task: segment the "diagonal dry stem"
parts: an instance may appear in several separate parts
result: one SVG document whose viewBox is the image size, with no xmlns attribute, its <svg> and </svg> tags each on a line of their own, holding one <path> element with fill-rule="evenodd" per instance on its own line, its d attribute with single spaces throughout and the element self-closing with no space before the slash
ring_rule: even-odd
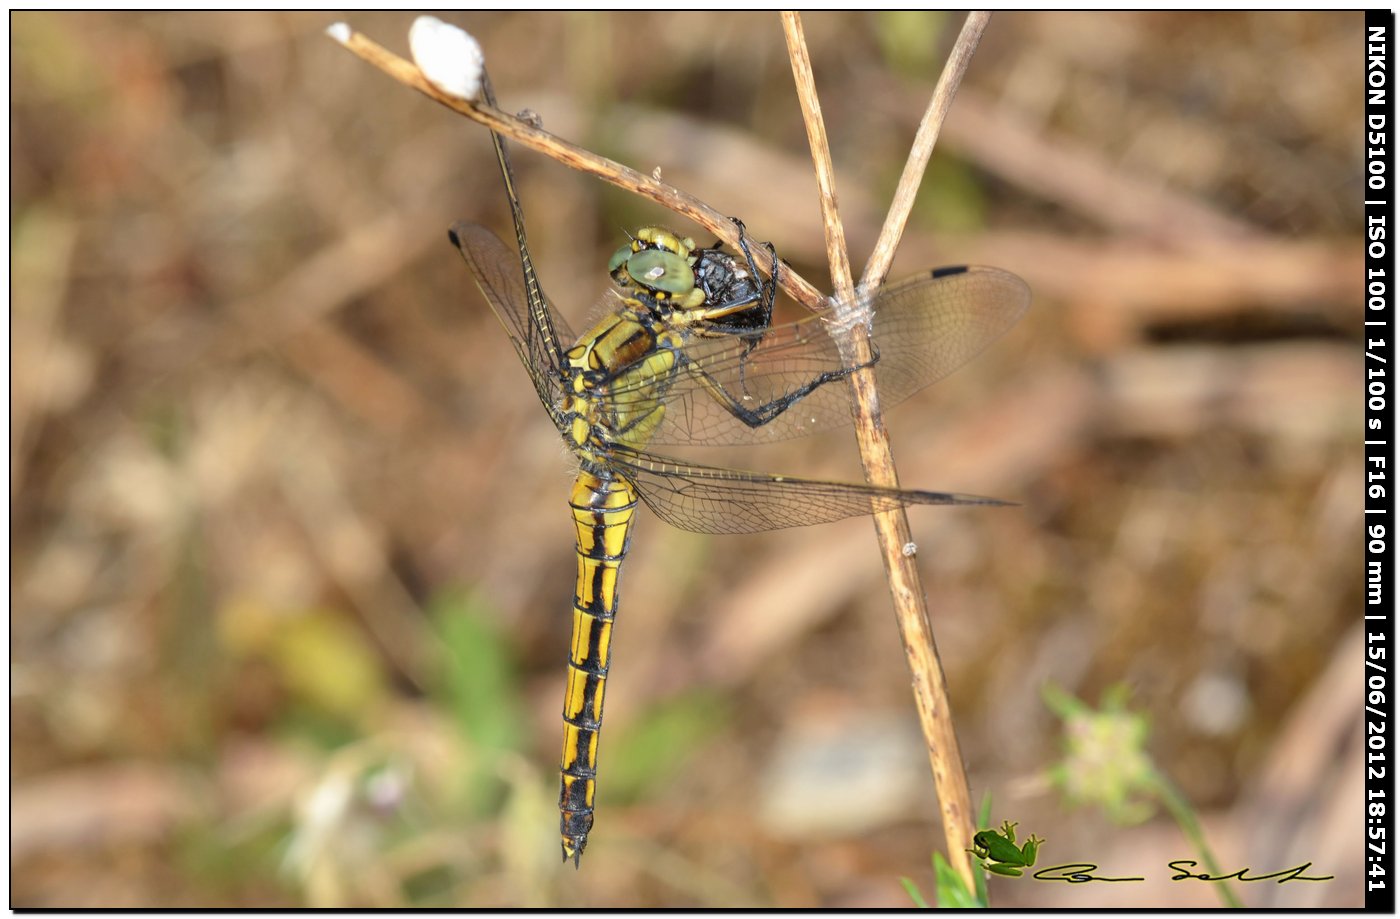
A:
<svg viewBox="0 0 1400 919">
<path fill-rule="evenodd" d="M 737 230 L 730 218 L 699 199 L 657 179 L 570 143 L 519 118 L 509 116 L 480 100 L 468 100 L 445 93 L 431 84 L 413 63 L 396 55 L 357 31 L 347 29 L 332 36 L 353 53 L 399 82 L 508 139 L 552 158 L 569 167 L 601 179 L 656 203 L 695 222 L 737 250 L 740 242 Z M 814 312 L 825 307 L 826 297 L 786 266 L 778 275 L 779 286 L 796 301 Z M 748 245 L 756 252 L 764 247 L 761 241 L 746 236 Z M 767 269 L 760 258 L 760 269 Z"/>
<path fill-rule="evenodd" d="M 903 509 L 875 514 L 874 520 L 901 635 L 912 676 L 913 690 L 937 791 L 949 862 L 970 890 L 974 889 L 972 868 L 964 848 L 976 832 L 969 792 L 949 705 L 945 678 L 931 629 L 925 595 L 913 557 L 911 532 Z M 852 296 L 854 289 L 834 192 L 831 159 L 800 19 L 796 13 L 784 12 L 782 22 L 817 177 L 833 283 L 838 300 Z M 965 26 L 921 126 L 883 232 L 862 284 L 883 280 L 948 104 L 985 23 L 987 14 L 974 14 Z M 868 481 L 879 486 L 899 487 L 891 450 L 880 416 L 870 341 L 856 324 L 837 337 L 847 365 L 862 368 L 851 375 L 854 420 L 862 461 Z"/>
<path fill-rule="evenodd" d="M 887 276 L 903 231 L 944 120 L 991 15 L 990 11 L 974 11 L 969 13 L 946 63 L 917 131 L 885 221 L 860 281 L 861 288 L 869 290 L 879 286 Z"/>
</svg>

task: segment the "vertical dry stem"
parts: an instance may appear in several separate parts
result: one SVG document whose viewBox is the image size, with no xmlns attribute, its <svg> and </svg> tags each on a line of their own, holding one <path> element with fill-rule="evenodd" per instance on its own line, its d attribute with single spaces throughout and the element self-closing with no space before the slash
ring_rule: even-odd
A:
<svg viewBox="0 0 1400 919">
<path fill-rule="evenodd" d="M 905 549 L 913 543 L 903 509 L 875 514 L 874 520 L 901 635 L 912 676 L 912 685 L 936 787 L 949 862 L 971 891 L 976 888 L 965 848 L 975 831 L 969 792 L 949 706 L 945 678 L 933 638 L 924 592 L 912 554 Z M 796 13 L 784 12 L 782 21 L 816 172 L 835 296 L 846 299 L 855 293 L 836 204 L 830 154 L 800 19 Z M 884 230 L 862 283 L 879 283 L 888 267 L 941 121 L 987 19 L 985 14 L 970 16 L 926 114 Z M 851 375 L 856 433 L 867 480 L 878 486 L 899 487 L 890 446 L 881 420 L 868 336 L 857 327 L 845 331 L 838 343 L 849 366 L 864 367 Z"/>
</svg>

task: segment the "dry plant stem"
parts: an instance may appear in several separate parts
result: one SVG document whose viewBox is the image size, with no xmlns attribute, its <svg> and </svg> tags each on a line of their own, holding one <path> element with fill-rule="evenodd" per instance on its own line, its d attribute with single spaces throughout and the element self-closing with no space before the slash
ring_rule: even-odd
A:
<svg viewBox="0 0 1400 919">
<path fill-rule="evenodd" d="M 909 215 L 945 118 L 991 15 L 989 11 L 972 11 L 968 15 L 946 63 L 917 131 L 884 224 L 861 278 L 860 287 L 864 290 L 871 290 L 883 283 L 887 276 Z"/>
<path fill-rule="evenodd" d="M 834 183 L 834 173 L 823 120 L 815 90 L 813 74 L 799 15 L 794 12 L 783 12 L 781 17 L 811 153 L 814 163 L 824 227 L 824 233 L 835 299 L 842 302 L 851 302 L 854 290 L 843 227 L 839 219 Z M 868 363 L 867 356 L 857 363 Z"/>
<path fill-rule="evenodd" d="M 359 32 L 352 31 L 341 43 L 350 51 L 396 80 L 437 102 L 483 125 L 502 136 L 556 160 L 569 167 L 594 176 L 659 204 L 697 223 L 737 250 L 741 239 L 730 218 L 697 198 L 645 174 L 567 142 L 522 120 L 507 115 L 481 101 L 470 101 L 444 93 L 429 82 L 414 64 L 392 53 Z M 826 297 L 788 268 L 778 272 L 778 284 L 789 296 L 810 310 L 820 310 L 826 306 Z M 748 245 L 755 251 L 761 251 L 764 243 L 747 236 Z M 766 266 L 759 258 L 759 268 L 766 271 Z"/>
<path fill-rule="evenodd" d="M 903 509 L 873 515 L 901 636 L 912 675 L 912 686 L 934 778 L 944 830 L 948 861 L 970 890 L 974 890 L 972 870 L 965 848 L 975 831 L 969 792 L 947 698 L 946 683 L 935 646 L 918 569 L 904 548 L 913 542 Z M 853 286 L 834 194 L 831 161 L 800 20 L 795 13 L 782 13 L 782 22 L 819 184 L 828 249 L 832 254 L 833 285 L 838 298 L 852 294 Z M 864 367 L 851 375 L 856 433 L 867 479 L 873 484 L 895 488 L 899 484 L 880 415 L 869 339 L 855 327 L 837 339 L 848 365 Z"/>
</svg>

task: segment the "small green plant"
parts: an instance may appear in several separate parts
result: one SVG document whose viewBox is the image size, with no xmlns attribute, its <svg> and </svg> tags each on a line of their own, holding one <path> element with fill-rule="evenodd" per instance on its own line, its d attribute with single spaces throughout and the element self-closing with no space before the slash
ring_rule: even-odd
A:
<svg viewBox="0 0 1400 919">
<path fill-rule="evenodd" d="M 1164 806 L 1177 822 L 1211 875 L 1222 874 L 1189 802 L 1152 761 L 1146 749 L 1149 732 L 1148 718 L 1127 708 L 1128 687 L 1119 685 L 1107 689 L 1097 710 L 1052 684 L 1041 690 L 1046 705 L 1061 718 L 1065 727 L 1065 757 L 1050 769 L 1050 778 L 1071 804 L 1099 806 L 1111 820 L 1122 825 L 1139 823 L 1151 816 L 1157 804 Z M 1226 907 L 1238 908 L 1242 905 L 1227 882 L 1214 885 Z"/>
<path fill-rule="evenodd" d="M 1064 724 L 1064 756 L 1047 771 L 1050 779 L 1071 806 L 1097 806 L 1117 825 L 1130 825 L 1148 820 L 1160 804 L 1172 815 L 1195 850 L 1202 865 L 1213 875 L 1222 874 L 1189 801 L 1156 767 L 1146 749 L 1150 726 L 1146 717 L 1127 708 L 1128 689 L 1120 684 L 1106 691 L 1097 709 L 1051 684 L 1041 690 L 1045 703 Z M 1036 861 L 1042 840 L 1032 834 L 1018 849 L 1012 822 L 1003 822 L 1000 832 L 989 829 L 991 796 L 984 798 L 978 823 L 982 829 L 974 835 L 970 852 L 982 861 L 982 868 L 1000 875 L 1019 876 Z M 945 908 L 986 908 L 989 904 L 984 871 L 974 872 L 976 889 L 970 892 L 942 855 L 935 852 L 934 863 L 938 906 Z M 1231 886 L 1222 881 L 1214 886 L 1226 907 L 1242 907 Z M 928 905 L 912 879 L 900 878 L 914 904 L 925 909 Z"/>
<path fill-rule="evenodd" d="M 965 882 L 941 853 L 935 852 L 933 858 L 935 877 L 936 903 L 939 908 L 986 908 L 990 905 L 984 872 L 974 871 L 974 889 L 969 891 Z M 903 876 L 900 881 L 913 902 L 920 908 L 930 908 L 914 881 Z M 977 825 L 985 827 L 989 824 L 991 812 L 991 795 L 986 795 L 983 800 Z"/>
<path fill-rule="evenodd" d="M 979 874 L 976 891 L 969 891 L 963 880 L 941 854 L 936 852 L 933 858 L 936 882 L 936 903 L 938 908 L 988 908 L 985 882 Z M 931 908 L 915 882 L 907 877 L 901 877 L 901 884 L 916 907 L 923 909 Z"/>
<path fill-rule="evenodd" d="M 1112 822 L 1121 825 L 1133 825 L 1146 821 L 1154 811 L 1154 768 L 1146 749 L 1149 727 L 1146 717 L 1127 709 L 1125 688 L 1121 686 L 1107 689 L 1097 711 L 1054 685 L 1042 688 L 1042 699 L 1063 722 L 1063 758 L 1049 769 L 1049 777 L 1071 806 L 1098 806 Z"/>
</svg>

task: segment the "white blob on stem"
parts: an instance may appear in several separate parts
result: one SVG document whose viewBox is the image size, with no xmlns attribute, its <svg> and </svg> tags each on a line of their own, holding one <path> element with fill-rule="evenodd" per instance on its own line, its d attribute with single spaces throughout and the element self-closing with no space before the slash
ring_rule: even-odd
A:
<svg viewBox="0 0 1400 919">
<path fill-rule="evenodd" d="M 448 95 L 467 100 L 474 100 L 480 95 L 484 65 L 484 57 L 480 46 L 474 38 L 461 29 L 430 16 L 419 16 L 409 30 L 409 43 L 413 59 L 422 73 L 432 85 Z"/>
<path fill-rule="evenodd" d="M 328 36 L 342 45 L 346 44 L 350 41 L 352 34 L 351 28 L 345 22 L 337 22 L 327 27 L 326 32 Z"/>
</svg>

